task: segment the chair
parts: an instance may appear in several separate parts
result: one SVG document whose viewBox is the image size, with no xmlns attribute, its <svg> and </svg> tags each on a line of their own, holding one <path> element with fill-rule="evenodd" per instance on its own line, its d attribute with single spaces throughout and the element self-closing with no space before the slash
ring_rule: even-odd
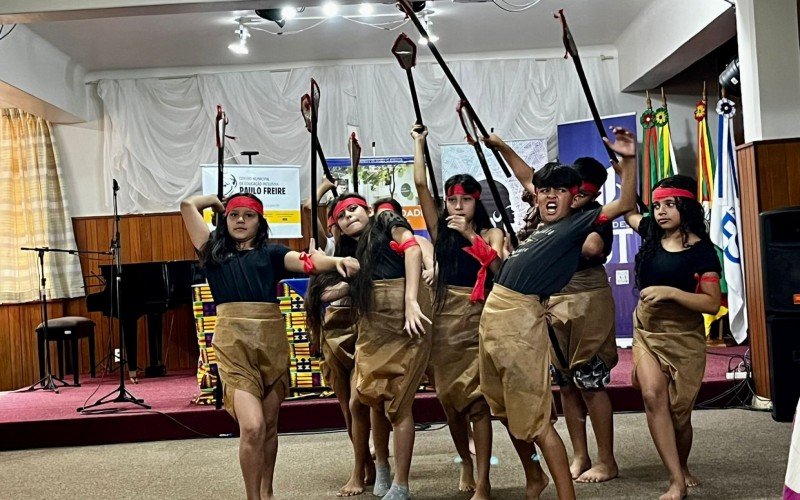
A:
<svg viewBox="0 0 800 500">
<path fill-rule="evenodd" d="M 90 319 L 83 317 L 70 316 L 47 320 L 47 341 L 57 342 L 58 362 L 58 376 L 63 380 L 66 360 L 64 353 L 64 344 L 69 341 L 70 356 L 75 386 L 79 386 L 78 349 L 78 339 L 88 338 L 89 344 L 90 366 L 90 373 L 92 378 L 96 377 L 95 368 L 94 331 L 95 323 Z M 38 350 L 39 370 L 40 376 L 44 378 L 44 362 L 45 336 L 44 323 L 40 323 L 36 329 Z"/>
</svg>

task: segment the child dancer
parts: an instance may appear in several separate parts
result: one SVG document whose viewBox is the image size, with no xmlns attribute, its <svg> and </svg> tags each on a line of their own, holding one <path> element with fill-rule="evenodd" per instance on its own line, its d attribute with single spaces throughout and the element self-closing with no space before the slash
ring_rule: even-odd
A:
<svg viewBox="0 0 800 500">
<path fill-rule="evenodd" d="M 649 429 L 655 445 L 670 474 L 670 487 L 660 500 L 676 500 L 684 497 L 688 488 L 700 483 L 689 471 L 687 463 L 693 440 L 691 412 L 701 385 L 705 367 L 705 335 L 703 313 L 716 314 L 721 301 L 719 278 L 721 268 L 717 255 L 706 231 L 703 208 L 695 198 L 696 186 L 694 179 L 676 174 L 657 183 L 653 192 L 650 214 L 647 218 L 632 212 L 626 215 L 627 223 L 643 237 L 642 247 L 636 257 L 636 276 L 640 297 L 634 317 L 633 384 L 642 391 Z"/>
<path fill-rule="evenodd" d="M 376 480 L 374 493 L 387 500 L 410 499 L 408 479 L 414 441 L 414 423 L 411 410 L 416 390 L 427 366 L 431 346 L 424 322 L 430 323 L 431 296 L 428 289 L 420 285 L 423 258 L 421 249 L 407 221 L 402 217 L 399 203 L 389 199 L 376 202 L 371 221 L 366 203 L 362 199 L 351 197 L 336 217 L 343 234 L 358 237 L 357 257 L 362 266 L 363 274 L 352 281 L 351 290 L 353 305 L 359 317 L 356 350 L 356 386 L 359 398 L 375 410 L 373 424 L 376 453 Z M 381 442 L 385 434 L 381 430 L 388 418 L 394 432 L 395 476 L 390 488 L 385 489 L 389 475 L 388 458 L 388 443 Z"/>
<path fill-rule="evenodd" d="M 274 499 L 272 482 L 277 451 L 277 427 L 278 409 L 288 390 L 289 348 L 276 294 L 276 284 L 292 272 L 338 271 L 346 277 L 358 271 L 358 262 L 351 258 L 331 258 L 318 252 L 309 256 L 269 242 L 269 227 L 263 216 L 263 205 L 254 195 L 237 193 L 224 204 L 214 195 L 192 196 L 181 203 L 182 216 L 191 240 L 197 250 L 217 307 L 217 320 L 213 344 L 218 360 L 219 374 L 224 385 L 224 402 L 226 410 L 238 421 L 240 433 L 239 457 L 248 499 Z M 225 216 L 211 233 L 203 218 L 202 211 L 205 207 Z"/>
<path fill-rule="evenodd" d="M 431 361 L 433 365 L 436 391 L 445 411 L 451 435 L 462 462 L 459 490 L 474 491 L 473 500 L 490 498 L 489 472 L 492 438 L 490 410 L 479 389 L 478 341 L 478 326 L 487 289 L 491 286 L 492 274 L 499 270 L 505 235 L 501 229 L 493 228 L 486 210 L 480 200 L 481 185 L 470 175 L 455 175 L 445 182 L 445 206 L 440 212 L 436 207 L 428 187 L 423 152 L 428 131 L 416 126 L 412 133 L 415 143 L 414 178 L 424 218 L 434 244 L 436 263 L 434 314 Z M 473 473 L 473 464 L 469 447 L 469 423 L 473 423 L 475 447 L 478 469 L 478 481 L 476 485 Z"/>
<path fill-rule="evenodd" d="M 567 286 L 550 298 L 547 305 L 548 320 L 569 365 L 563 368 L 554 356 L 553 378 L 560 387 L 561 402 L 574 453 L 571 469 L 572 478 L 580 482 L 600 482 L 612 479 L 619 474 L 613 451 L 613 416 L 611 403 L 605 388 L 610 381 L 610 372 L 618 361 L 614 327 L 615 313 L 613 296 L 603 264 L 612 247 L 613 237 L 611 224 L 605 224 L 596 228 L 584 241 L 578 268 Z M 577 211 L 595 210 L 601 206 L 595 201 L 607 177 L 606 168 L 593 158 L 584 157 L 576 160 L 574 166 L 581 178 L 582 183 L 572 207 Z M 585 421 L 588 410 L 598 447 L 599 462 L 592 466 L 588 453 Z"/>
<path fill-rule="evenodd" d="M 600 208 L 573 214 L 572 203 L 581 183 L 580 177 L 572 167 L 550 165 L 540 170 L 523 186 L 535 195 L 543 225 L 511 254 L 496 277 L 495 284 L 486 302 L 480 323 L 480 371 L 481 389 L 495 416 L 505 423 L 525 469 L 527 485 L 526 498 L 537 498 L 547 482 L 531 457 L 535 453 L 534 443 L 539 445 L 553 477 L 559 499 L 574 499 L 574 491 L 565 449 L 550 420 L 553 403 L 549 369 L 550 358 L 544 301 L 567 284 L 577 267 L 582 246 L 586 238 L 595 228 L 630 210 L 635 205 L 635 141 L 631 133 L 621 128 L 614 128 L 615 142 L 608 145 L 623 158 L 615 168 L 622 177 L 621 197 Z M 498 149 L 511 165 L 522 161 L 497 135 L 484 139 L 487 144 Z"/>
</svg>

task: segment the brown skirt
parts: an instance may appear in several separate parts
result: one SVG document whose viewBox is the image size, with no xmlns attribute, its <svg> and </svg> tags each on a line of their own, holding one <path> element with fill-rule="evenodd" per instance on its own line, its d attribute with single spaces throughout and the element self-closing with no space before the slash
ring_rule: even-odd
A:
<svg viewBox="0 0 800 500">
<path fill-rule="evenodd" d="M 429 360 L 431 348 L 430 326 L 424 322 L 427 334 L 419 338 L 411 338 L 404 328 L 405 318 L 404 311 L 405 279 L 375 280 L 372 310 L 363 316 L 358 323 L 358 337 L 356 343 L 355 363 L 357 392 L 361 402 L 372 407 L 382 409 L 392 424 L 396 423 L 411 414 L 414 397 Z M 421 282 L 417 300 L 425 317 L 431 318 L 431 303 L 430 290 Z"/>
<path fill-rule="evenodd" d="M 434 313 L 431 358 L 434 370 L 434 378 L 437 395 L 447 414 L 460 413 L 467 411 L 471 420 L 476 420 L 489 413 L 489 407 L 480 391 L 479 382 L 479 334 L 478 329 L 483 307 L 481 302 L 471 303 L 470 298 L 472 288 L 468 287 L 448 286 L 443 309 Z"/>
<path fill-rule="evenodd" d="M 324 361 L 321 366 L 322 373 L 326 382 L 340 398 L 350 393 L 350 381 L 354 368 L 355 345 L 357 336 L 356 326 L 353 322 L 350 314 L 351 308 L 347 306 L 337 306 L 331 305 L 326 309 L 322 331 L 321 349 L 324 356 Z"/>
<path fill-rule="evenodd" d="M 556 367 L 569 377 L 573 370 L 585 364 L 597 355 L 609 370 L 618 363 L 615 335 L 615 306 L 607 275 L 603 266 L 597 266 L 576 272 L 567 286 L 557 294 L 551 296 L 547 304 L 548 319 L 553 328 L 560 347 L 569 363 L 569 367 Z M 552 357 L 558 365 L 557 356 Z"/>
<path fill-rule="evenodd" d="M 270 392 L 275 391 L 282 402 L 288 393 L 290 356 L 285 324 L 278 305 L 273 303 L 246 302 L 220 304 L 216 307 L 217 319 L 212 343 L 217 357 L 219 374 L 222 380 L 224 389 L 223 398 L 225 409 L 236 419 L 233 397 L 235 390 L 241 390 L 251 394 L 260 400 L 264 400 Z"/>
<path fill-rule="evenodd" d="M 676 429 L 680 429 L 690 421 L 692 410 L 701 385 L 706 365 L 704 320 L 701 314 L 687 309 L 674 302 L 646 304 L 639 300 L 634 316 L 633 365 L 633 386 L 639 388 L 636 376 L 636 367 L 643 357 L 648 356 L 655 360 L 669 380 L 669 399 L 672 418 Z"/>
<path fill-rule="evenodd" d="M 545 309 L 537 295 L 525 295 L 495 284 L 485 304 L 479 327 L 480 337 L 479 361 L 480 367 L 480 388 L 491 409 L 492 414 L 508 423 L 509 432 L 516 438 L 530 442 L 541 436 L 550 421 L 553 401 L 549 369 L 550 361 L 550 345 L 545 317 Z"/>
</svg>

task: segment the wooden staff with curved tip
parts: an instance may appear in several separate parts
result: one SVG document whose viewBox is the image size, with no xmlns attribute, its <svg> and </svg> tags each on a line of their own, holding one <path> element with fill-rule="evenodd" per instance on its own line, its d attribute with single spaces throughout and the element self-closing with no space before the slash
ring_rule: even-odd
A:
<svg viewBox="0 0 800 500">
<path fill-rule="evenodd" d="M 392 47 L 392 52 L 397 59 L 401 67 L 405 70 L 408 81 L 415 113 L 416 122 L 420 127 L 424 127 L 421 114 L 421 110 L 413 76 L 412 69 L 415 65 L 417 47 L 413 42 L 405 33 L 401 33 L 396 40 Z M 442 202 L 438 188 L 428 145 L 426 140 L 424 147 L 424 158 L 427 165 L 428 175 L 436 206 L 441 208 Z"/>
<path fill-rule="evenodd" d="M 229 122 L 228 118 L 221 105 L 216 105 L 215 130 L 215 136 L 217 152 L 217 197 L 222 202 L 224 195 L 223 189 L 224 183 L 224 148 L 225 150 L 224 142 L 226 137 L 226 127 Z M 212 225 L 217 226 L 219 222 L 218 214 L 216 212 L 212 214 Z"/>
<path fill-rule="evenodd" d="M 405 13 L 415 26 L 421 35 L 428 40 L 427 46 L 458 95 L 461 100 L 468 109 L 483 137 L 488 137 L 489 133 L 480 120 L 474 110 L 466 95 L 447 65 L 442 56 L 430 38 L 427 32 L 414 11 L 409 0 L 398 0 L 397 3 L 399 8 Z M 492 148 L 495 158 L 506 177 L 511 177 L 510 171 L 498 151 Z"/>
<path fill-rule="evenodd" d="M 361 153 L 362 149 L 357 139 L 355 132 L 352 132 L 348 141 L 348 147 L 352 169 L 353 191 L 358 193 L 358 171 L 360 163 Z"/>
<path fill-rule="evenodd" d="M 607 140 L 608 136 L 603 124 L 584 70 L 582 64 L 575 41 L 569 28 L 562 8 L 554 14 L 554 18 L 560 20 L 562 25 L 562 39 L 566 52 L 564 58 L 571 57 L 575 67 L 594 122 L 599 134 L 602 138 Z M 611 162 L 615 163 L 619 162 L 617 156 L 605 141 L 603 141 L 604 147 Z M 637 196 L 637 204 L 643 213 L 647 211 L 646 207 L 639 196 Z"/>
<path fill-rule="evenodd" d="M 316 193 L 317 179 L 317 155 L 318 135 L 317 137 L 318 111 L 319 87 L 316 81 L 312 77 L 311 82 L 310 100 L 311 130 L 311 173 L 310 178 L 311 182 L 310 191 L 312 214 L 316 214 L 318 207 L 318 201 Z M 318 239 L 317 223 L 311 223 L 311 237 L 315 243 Z"/>
<path fill-rule="evenodd" d="M 311 133 L 311 99 L 309 94 L 304 94 L 301 98 L 301 110 L 305 123 L 306 129 Z M 317 155 L 322 165 L 324 175 L 331 183 L 336 184 L 336 180 L 331 173 L 327 161 L 320 143 L 318 137 L 317 138 L 316 145 Z M 334 186 L 331 190 L 334 197 L 339 196 L 336 187 Z"/>
<path fill-rule="evenodd" d="M 465 132 L 467 142 L 471 144 L 474 148 L 496 206 L 500 214 L 505 229 L 509 235 L 512 245 L 515 248 L 520 244 L 515 232 L 512 227 L 507 213 L 491 173 L 489 166 L 478 139 L 472 135 L 473 132 L 477 137 L 478 131 L 477 124 L 466 101 L 461 100 L 457 106 L 456 110 L 458 114 L 460 122 Z M 468 121 L 472 128 L 471 134 Z"/>
</svg>

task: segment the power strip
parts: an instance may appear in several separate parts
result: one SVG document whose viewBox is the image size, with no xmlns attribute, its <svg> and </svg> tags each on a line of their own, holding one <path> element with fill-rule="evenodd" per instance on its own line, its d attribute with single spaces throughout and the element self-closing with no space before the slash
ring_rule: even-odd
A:
<svg viewBox="0 0 800 500">
<path fill-rule="evenodd" d="M 739 371 L 736 371 L 732 372 L 727 372 L 726 375 L 726 379 L 729 380 L 744 380 L 748 378 L 749 378 L 749 372 Z"/>
</svg>

